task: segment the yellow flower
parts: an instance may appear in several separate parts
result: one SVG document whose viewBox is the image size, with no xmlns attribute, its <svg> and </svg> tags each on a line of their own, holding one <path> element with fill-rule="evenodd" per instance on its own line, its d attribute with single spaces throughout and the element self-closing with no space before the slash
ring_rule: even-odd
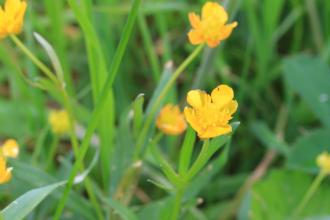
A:
<svg viewBox="0 0 330 220">
<path fill-rule="evenodd" d="M 220 41 L 224 40 L 230 36 L 233 29 L 237 26 L 238 22 L 229 23 L 231 24 L 226 24 L 228 19 L 228 15 L 226 11 L 222 6 L 215 2 L 207 2 L 202 9 L 202 17 L 193 13 L 189 13 L 189 18 L 192 28 L 192 29 L 188 34 L 189 39 L 192 45 L 196 45 L 204 43 L 207 43 L 209 47 L 213 48 L 217 46 L 220 42 Z"/>
<path fill-rule="evenodd" d="M 49 115 L 48 120 L 51 126 L 52 132 L 57 135 L 62 135 L 68 133 L 70 130 L 70 124 L 69 117 L 68 113 L 64 110 L 52 110 Z"/>
<path fill-rule="evenodd" d="M 18 143 L 14 140 L 13 139 L 9 139 L 7 140 L 6 140 L 4 144 L 3 144 L 1 148 L 2 154 L 2 156 L 7 157 L 9 157 L 16 158 L 19 153 L 19 147 Z"/>
<path fill-rule="evenodd" d="M 178 135 L 184 132 L 187 126 L 185 121 L 184 116 L 177 105 L 173 105 L 169 104 L 162 108 L 162 109 L 156 121 L 156 126 L 164 133 L 170 135 Z"/>
<path fill-rule="evenodd" d="M 227 134 L 231 132 L 232 128 L 228 121 L 232 119 L 232 115 L 236 112 L 238 105 L 237 101 L 233 100 L 234 96 L 234 91 L 228 86 L 224 85 L 220 85 L 214 89 L 210 95 L 203 91 L 197 90 L 193 90 L 188 93 L 187 97 L 187 101 L 192 108 L 188 107 L 185 107 L 184 112 L 185 117 L 188 122 L 197 133 L 200 138 L 205 139 Z"/>
<path fill-rule="evenodd" d="M 3 9 L 0 5 L 0 39 L 6 37 L 7 35 L 20 33 L 23 25 L 23 20 L 25 13 L 27 5 L 26 1 L 24 0 L 6 0 L 4 7 Z"/>
<path fill-rule="evenodd" d="M 12 169 L 11 167 L 9 168 L 6 167 L 6 161 L 4 157 L 0 156 L 0 184 L 3 184 L 7 182 L 11 179 L 12 175 L 11 174 Z"/>
<path fill-rule="evenodd" d="M 328 152 L 324 152 L 318 156 L 316 162 L 319 167 L 320 167 L 322 173 L 323 172 L 327 174 L 330 174 L 330 154 Z"/>
</svg>

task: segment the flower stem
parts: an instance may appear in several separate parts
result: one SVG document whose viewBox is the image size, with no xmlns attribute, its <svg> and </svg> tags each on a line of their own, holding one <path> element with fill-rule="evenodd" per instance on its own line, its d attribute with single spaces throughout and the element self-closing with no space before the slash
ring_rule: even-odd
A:
<svg viewBox="0 0 330 220">
<path fill-rule="evenodd" d="M 51 79 L 57 86 L 59 82 L 54 73 L 43 63 L 22 43 L 19 38 L 18 38 L 14 35 L 10 35 L 11 40 L 23 51 L 38 68 L 50 79 Z"/>
<path fill-rule="evenodd" d="M 302 200 L 298 206 L 293 213 L 293 218 L 298 217 L 299 215 L 305 207 L 315 193 L 319 187 L 322 181 L 326 176 L 326 173 L 324 172 L 320 172 L 316 178 L 315 178 L 313 182 L 304 196 Z"/>
<path fill-rule="evenodd" d="M 201 170 L 208 161 L 208 153 L 209 139 L 206 139 L 203 144 L 201 151 L 198 156 L 196 160 L 190 169 L 184 176 L 185 181 L 189 181 Z"/>
<path fill-rule="evenodd" d="M 170 220 L 177 220 L 179 218 L 181 209 L 181 205 L 182 199 L 184 195 L 185 188 L 179 188 L 176 193 L 175 197 L 174 204 L 171 215 Z"/>
<path fill-rule="evenodd" d="M 150 114 L 147 117 L 143 127 L 137 141 L 136 150 L 134 155 L 134 159 L 137 160 L 142 152 L 144 143 L 145 143 L 146 136 L 153 120 L 153 118 L 157 111 L 162 101 L 166 96 L 174 84 L 176 80 L 183 72 L 186 68 L 198 55 L 202 50 L 204 48 L 204 44 L 202 44 L 195 48 L 195 49 L 186 59 L 177 69 L 173 74 L 167 83 L 166 83 L 157 99 L 151 108 Z"/>
<path fill-rule="evenodd" d="M 56 152 L 59 141 L 59 137 L 56 135 L 54 135 L 52 139 L 52 141 L 50 147 L 50 151 L 48 153 L 48 157 L 46 163 L 46 170 L 48 170 L 52 167 L 53 163 L 51 162 L 53 162 L 53 158 L 55 157 Z"/>
</svg>

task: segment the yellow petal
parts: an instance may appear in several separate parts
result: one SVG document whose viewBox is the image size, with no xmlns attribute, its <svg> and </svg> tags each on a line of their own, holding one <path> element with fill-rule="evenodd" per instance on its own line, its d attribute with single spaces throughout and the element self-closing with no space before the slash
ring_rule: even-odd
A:
<svg viewBox="0 0 330 220">
<path fill-rule="evenodd" d="M 200 28 L 201 22 L 200 17 L 194 13 L 189 13 L 189 15 L 188 15 L 191 26 L 195 29 L 196 29 Z"/>
<path fill-rule="evenodd" d="M 223 127 L 213 127 L 213 126 L 208 128 L 203 132 L 202 133 L 198 133 L 198 136 L 202 139 L 206 139 L 228 134 L 232 131 L 232 127 L 229 125 L 227 125 Z"/>
<path fill-rule="evenodd" d="M 4 157 L 9 157 L 16 158 L 19 153 L 19 147 L 18 143 L 14 140 L 12 139 L 7 140 L 3 145 L 2 148 L 2 152 Z"/>
<path fill-rule="evenodd" d="M 232 102 L 231 100 L 227 106 L 226 105 L 227 114 L 231 115 L 235 113 L 237 110 L 238 106 L 238 102 L 236 100 L 232 100 Z"/>
<path fill-rule="evenodd" d="M 238 24 L 237 22 L 233 22 L 233 23 L 225 25 L 221 30 L 220 35 L 220 40 L 223 40 L 228 38 L 231 34 L 233 30 Z"/>
<path fill-rule="evenodd" d="M 204 43 L 204 41 L 203 34 L 198 30 L 192 30 L 188 33 L 188 37 L 191 44 L 196 45 L 203 43 Z"/>
<path fill-rule="evenodd" d="M 188 92 L 187 96 L 187 100 L 188 104 L 195 108 L 200 108 L 210 103 L 211 103 L 211 99 L 210 94 L 209 96 L 206 92 L 199 90 L 192 90 Z"/>
<path fill-rule="evenodd" d="M 21 0 L 6 0 L 4 9 L 7 17 L 9 17 L 13 19 L 15 19 L 16 15 L 19 11 L 19 9 L 22 3 Z"/>
<path fill-rule="evenodd" d="M 11 178 L 11 172 L 12 168 L 7 168 L 6 166 L 6 162 L 4 158 L 2 157 L 0 157 L 0 184 L 2 184 L 8 182 Z"/>
<path fill-rule="evenodd" d="M 318 156 L 316 161 L 318 166 L 320 167 L 321 171 L 327 174 L 330 174 L 330 157 L 329 153 L 325 152 L 324 152 Z"/>
<path fill-rule="evenodd" d="M 207 39 L 206 42 L 208 46 L 208 47 L 213 48 L 217 47 L 219 45 L 220 41 L 220 39 L 215 39 L 217 40 L 211 39 Z"/>
<path fill-rule="evenodd" d="M 160 112 L 158 116 L 156 121 L 156 125 L 163 133 L 171 135 L 178 135 L 184 132 L 186 128 L 186 122 L 184 118 L 184 116 L 181 112 L 179 106 L 175 105 L 167 104 L 169 105 L 164 106 Z"/>
<path fill-rule="evenodd" d="M 187 121 L 190 125 L 195 131 L 200 132 L 202 131 L 202 129 L 198 122 L 198 119 L 195 114 L 194 109 L 187 107 L 185 107 L 184 112 L 185 117 Z"/>
<path fill-rule="evenodd" d="M 0 25 L 0 39 L 5 37 L 7 35 L 6 28 L 5 14 L 1 6 L 0 7 L 0 22 L 1 20 Z"/>
<path fill-rule="evenodd" d="M 208 2 L 203 6 L 202 11 L 202 20 L 210 18 L 213 19 L 217 19 L 217 22 L 219 22 L 219 24 L 224 24 L 226 23 L 228 19 L 228 15 L 224 8 L 222 6 L 215 2 Z"/>
<path fill-rule="evenodd" d="M 232 100 L 234 96 L 234 92 L 233 92 L 232 88 L 226 85 L 220 85 L 212 91 L 211 95 L 213 103 L 215 103 L 218 108 L 222 108 L 223 107 L 227 104 Z"/>
<path fill-rule="evenodd" d="M 10 179 L 11 181 L 12 173 L 11 175 L 12 168 L 8 168 L 2 172 L 0 172 L 0 184 L 2 184 L 7 183 Z"/>
</svg>

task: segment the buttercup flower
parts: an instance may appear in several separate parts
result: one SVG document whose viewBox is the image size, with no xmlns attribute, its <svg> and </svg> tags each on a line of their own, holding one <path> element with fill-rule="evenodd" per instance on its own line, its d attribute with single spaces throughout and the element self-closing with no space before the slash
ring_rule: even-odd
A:
<svg viewBox="0 0 330 220">
<path fill-rule="evenodd" d="M 9 157 L 13 158 L 16 158 L 19 153 L 19 147 L 18 143 L 14 140 L 13 139 L 9 139 L 5 141 L 5 142 L 1 147 L 2 156 L 6 157 L 5 158 Z"/>
<path fill-rule="evenodd" d="M 48 120 L 51 126 L 52 132 L 57 135 L 62 135 L 68 133 L 70 129 L 69 115 L 68 114 L 65 110 L 52 110 L 49 115 Z"/>
<path fill-rule="evenodd" d="M 185 107 L 184 112 L 185 117 L 188 122 L 197 133 L 200 138 L 205 139 L 227 134 L 231 132 L 232 128 L 228 121 L 232 119 L 232 115 L 236 112 L 238 105 L 237 101 L 233 100 L 234 96 L 234 92 L 229 86 L 225 85 L 220 85 L 214 89 L 210 95 L 203 91 L 197 90 L 193 90 L 188 93 L 187 98 L 187 102 L 192 107 Z"/>
<path fill-rule="evenodd" d="M 11 174 L 12 169 L 11 167 L 9 168 L 6 167 L 6 161 L 4 157 L 0 156 L 0 184 L 3 184 L 7 182 L 11 179 L 12 175 Z"/>
<path fill-rule="evenodd" d="M 192 28 L 192 29 L 188 34 L 189 39 L 192 45 L 196 45 L 204 43 L 207 43 L 208 46 L 212 48 L 216 47 L 220 42 L 220 41 L 224 40 L 229 37 L 233 29 L 238 25 L 237 21 L 229 24 L 225 24 L 228 20 L 228 15 L 226 11 L 222 6 L 215 2 L 207 2 L 202 9 L 202 16 L 197 15 L 194 13 L 189 13 L 189 18 Z"/>
<path fill-rule="evenodd" d="M 23 22 L 27 4 L 25 0 L 6 0 L 5 4 L 3 9 L 0 5 L 0 39 L 6 37 L 7 35 L 20 33 L 23 25 Z"/>
<path fill-rule="evenodd" d="M 185 121 L 184 116 L 181 112 L 179 106 L 175 105 L 168 104 L 162 109 L 156 121 L 156 126 L 164 133 L 170 135 L 178 135 L 184 132 L 187 126 Z"/>
<path fill-rule="evenodd" d="M 328 152 L 324 152 L 318 156 L 316 162 L 319 167 L 320 167 L 322 173 L 323 172 L 327 174 L 330 174 L 330 154 Z"/>
</svg>

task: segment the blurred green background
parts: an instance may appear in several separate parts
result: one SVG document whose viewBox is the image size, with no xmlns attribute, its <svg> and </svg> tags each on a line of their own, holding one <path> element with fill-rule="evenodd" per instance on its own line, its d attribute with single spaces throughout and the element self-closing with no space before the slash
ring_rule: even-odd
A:
<svg viewBox="0 0 330 220">
<path fill-rule="evenodd" d="M 184 106 L 186 93 L 193 87 L 209 91 L 220 83 L 230 84 L 235 90 L 235 96 L 239 104 L 239 112 L 236 117 L 241 123 L 233 137 L 228 161 L 224 168 L 216 171 L 197 187 L 194 195 L 204 199 L 197 205 L 192 201 L 187 204 L 188 210 L 184 219 L 218 219 L 238 213 L 239 219 L 282 219 L 307 188 L 312 176 L 307 173 L 316 173 L 315 157 L 326 149 L 330 152 L 330 73 L 328 64 L 330 60 L 330 1 L 322 0 L 228 0 L 219 2 L 227 7 L 231 18 L 239 23 L 232 36 L 215 49 L 205 49 L 200 57 L 182 74 L 167 101 Z M 143 4 L 125 56 L 114 85 L 113 94 L 116 104 L 109 107 L 115 109 L 115 115 L 105 115 L 107 123 L 115 125 L 113 134 L 101 134 L 103 141 L 114 141 L 119 145 L 125 141 L 125 130 L 121 122 L 132 102 L 138 94 L 145 93 L 146 103 L 150 99 L 166 64 L 173 62 L 174 67 L 178 66 L 194 48 L 186 39 L 190 26 L 187 15 L 190 11 L 199 12 L 205 1 L 179 0 L 175 1 L 145 0 Z M 24 74 L 33 80 L 40 76 L 38 69 L 8 40 L 1 40 L 0 47 L 0 134 L 1 141 L 7 138 L 16 138 L 22 146 L 20 160 L 33 168 L 40 167 L 51 138 L 48 130 L 47 115 L 50 108 L 59 107 L 52 96 L 27 84 L 19 74 Z M 33 37 L 33 32 L 37 32 L 47 39 L 56 50 L 65 71 L 68 91 L 79 103 L 76 107 L 76 116 L 81 124 L 86 125 L 93 107 L 93 83 L 90 75 L 84 35 L 73 13 L 64 0 L 55 0 L 34 1 L 30 0 L 23 31 L 19 37 L 46 63 L 52 65 L 43 50 Z M 87 10 L 94 27 L 107 63 L 111 62 L 130 8 L 131 0 L 85 0 L 89 6 Z M 48 183 L 50 176 L 57 177 L 65 176 L 70 166 L 66 161 L 73 155 L 68 154 L 68 142 L 62 141 L 58 154 L 64 157 L 64 164 L 44 178 L 42 170 L 32 171 L 35 175 L 23 175 L 24 171 L 17 171 L 13 184 L 1 186 L 3 206 L 28 189 Z M 133 209 L 144 219 L 157 219 L 162 206 L 158 204 L 164 197 L 165 193 L 146 180 L 156 172 L 154 167 L 147 167 L 140 181 L 140 189 L 145 199 L 135 199 Z M 272 173 L 250 190 L 245 181 L 260 166 L 264 173 Z M 168 158 L 176 160 L 180 138 L 168 138 Z M 50 200 L 28 219 L 42 219 L 54 205 L 55 200 Z M 107 180 L 95 169 L 91 175 L 102 190 L 111 192 Z M 305 215 L 330 214 L 330 207 L 322 208 L 316 204 L 309 207 Z M 327 203 L 329 199 L 320 198 L 330 191 L 325 189 L 314 202 Z M 286 194 L 295 191 L 296 198 L 284 202 Z M 40 155 L 35 156 L 35 148 L 42 148 Z M 115 173 L 112 177 L 112 181 L 122 175 Z M 262 176 L 252 178 L 252 182 L 259 180 Z M 85 216 L 76 210 L 75 216 Z M 281 214 L 267 216 L 276 212 Z M 248 187 L 242 191 L 242 185 Z M 287 184 L 281 188 L 283 181 Z"/>
</svg>

